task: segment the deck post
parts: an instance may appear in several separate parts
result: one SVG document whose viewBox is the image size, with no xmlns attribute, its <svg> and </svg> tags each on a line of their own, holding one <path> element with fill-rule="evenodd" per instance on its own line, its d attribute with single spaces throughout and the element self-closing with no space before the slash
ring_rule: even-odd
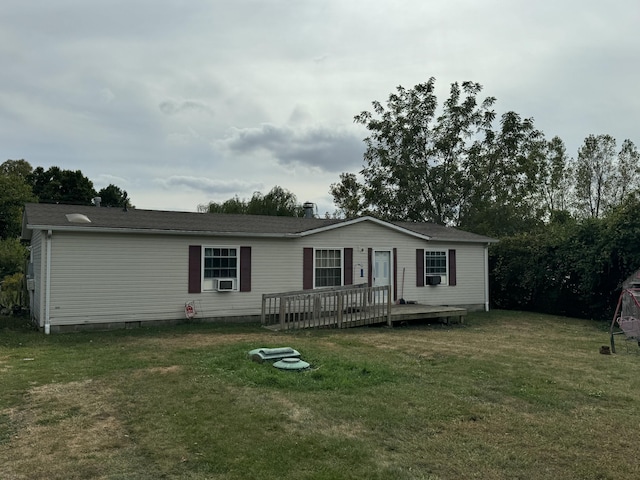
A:
<svg viewBox="0 0 640 480">
<path fill-rule="evenodd" d="M 285 301 L 283 296 L 279 296 L 279 320 L 281 329 L 284 330 L 285 322 Z"/>
<path fill-rule="evenodd" d="M 317 289 L 312 291 L 306 290 L 268 294 L 262 295 L 261 323 L 267 328 L 272 327 L 283 330 L 313 327 L 331 326 L 341 328 L 379 323 L 386 323 L 392 326 L 391 299 L 391 286 L 372 287 L 365 284 L 354 286 L 347 286 Z"/>
<path fill-rule="evenodd" d="M 391 288 L 392 287 L 388 286 L 386 287 L 387 291 L 387 313 L 386 311 L 387 317 L 387 324 L 390 328 L 391 327 L 393 326 L 391 316 Z"/>
</svg>

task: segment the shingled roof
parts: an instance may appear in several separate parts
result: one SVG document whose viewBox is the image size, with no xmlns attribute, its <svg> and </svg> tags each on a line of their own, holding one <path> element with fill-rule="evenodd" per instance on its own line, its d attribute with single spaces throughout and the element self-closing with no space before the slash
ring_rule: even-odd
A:
<svg viewBox="0 0 640 480">
<path fill-rule="evenodd" d="M 492 242 L 490 238 L 438 225 L 426 223 L 394 222 L 385 222 L 369 217 L 348 220 L 275 216 L 203 213 L 132 209 L 72 205 L 30 203 L 25 205 L 22 235 L 24 239 L 30 239 L 32 230 L 110 231 L 121 231 L 145 233 L 160 233 L 251 236 L 296 237 L 328 229 L 337 228 L 361 221 L 371 221 L 427 239 L 436 240 L 481 243 Z"/>
<path fill-rule="evenodd" d="M 406 222 L 390 222 L 397 226 L 429 237 L 433 240 L 442 241 L 484 243 L 494 243 L 498 241 L 492 238 L 465 231 L 454 228 L 432 223 Z"/>
</svg>

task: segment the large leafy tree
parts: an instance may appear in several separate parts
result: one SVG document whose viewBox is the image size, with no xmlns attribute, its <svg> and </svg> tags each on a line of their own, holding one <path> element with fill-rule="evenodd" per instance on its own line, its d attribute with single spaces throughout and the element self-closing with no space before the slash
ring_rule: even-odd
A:
<svg viewBox="0 0 640 480">
<path fill-rule="evenodd" d="M 621 149 L 616 152 L 616 140 L 610 135 L 589 135 L 584 141 L 578 152 L 578 156 L 574 167 L 574 206 L 580 217 L 602 218 L 613 208 L 624 203 L 628 196 L 637 195 L 640 187 L 640 155 L 634 143 L 628 139 L 624 140 Z"/>
<path fill-rule="evenodd" d="M 532 119 L 524 119 L 514 112 L 507 112 L 500 118 L 500 127 L 495 131 L 486 129 L 484 139 L 475 142 L 468 151 L 462 162 L 464 179 L 462 193 L 461 213 L 457 225 L 484 234 L 502 236 L 531 228 L 539 222 L 543 211 L 540 200 L 539 180 L 544 170 L 544 155 L 547 144 L 542 133 L 536 129 Z"/>
<path fill-rule="evenodd" d="M 333 195 L 334 201 L 339 208 L 338 214 L 344 217 L 349 218 L 356 217 L 367 212 L 365 206 L 363 187 L 359 182 L 356 174 L 347 172 L 340 173 L 340 182 L 330 185 L 330 193 Z"/>
<path fill-rule="evenodd" d="M 389 96 L 385 105 L 378 101 L 373 102 L 373 112 L 365 111 L 355 117 L 355 122 L 364 125 L 370 132 L 365 141 L 364 167 L 361 173 L 364 182 L 360 185 L 363 201 L 363 208 L 383 218 L 446 223 L 456 222 L 459 213 L 463 178 L 461 164 L 469 144 L 485 128 L 489 127 L 495 113 L 490 109 L 496 99 L 489 97 L 481 101 L 477 98 L 482 89 L 481 85 L 471 82 L 453 83 L 450 88 L 449 97 L 443 104 L 440 113 L 435 92 L 435 79 L 431 78 L 426 82 L 407 90 L 400 86 Z M 342 210 L 352 212 L 354 193 L 353 177 L 342 176 L 343 183 L 332 185 L 331 190 L 336 204 Z"/>
<path fill-rule="evenodd" d="M 377 101 L 373 101 L 373 110 L 363 112 L 355 117 L 355 122 L 364 125 L 370 133 L 365 139 L 364 167 L 358 174 L 342 173 L 339 182 L 331 185 L 330 191 L 342 215 L 349 216 L 366 213 L 389 219 L 433 222 L 463 227 L 488 235 L 504 235 L 535 226 L 545 215 L 546 207 L 542 200 L 541 178 L 552 181 L 551 151 L 560 147 L 556 140 L 548 143 L 531 118 L 523 118 L 515 112 L 508 112 L 501 116 L 498 128 L 493 126 L 496 115 L 493 109 L 495 97 L 480 98 L 482 86 L 473 82 L 453 83 L 444 102 L 439 106 L 434 90 L 436 81 L 432 78 L 408 90 L 400 86 L 390 95 L 385 105 Z M 555 176 L 551 188 L 557 188 Z"/>
<path fill-rule="evenodd" d="M 109 186 L 103 188 L 97 192 L 97 196 L 100 197 L 100 205 L 106 207 L 132 207 L 129 200 L 127 192 L 112 184 L 107 185 Z"/>
<path fill-rule="evenodd" d="M 22 159 L 18 160 L 8 160 L 0 165 L 0 281 L 3 277 L 23 270 L 23 265 L 27 256 L 27 251 L 18 238 L 21 232 L 23 207 L 25 203 L 35 201 L 80 204 L 90 204 L 96 193 L 92 182 L 79 171 L 62 170 L 58 167 L 52 167 L 46 170 L 39 166 L 34 170 L 28 161 Z M 99 192 L 105 206 L 131 206 L 126 192 L 114 185 L 110 185 Z"/>
<path fill-rule="evenodd" d="M 20 233 L 21 224 L 22 210 L 24 203 L 36 200 L 28 183 L 27 179 L 31 171 L 31 167 L 28 162 L 21 160 L 8 160 L 0 165 L 0 238 L 4 239 L 17 237 Z"/>
<path fill-rule="evenodd" d="M 28 252 L 24 245 L 20 241 L 17 237 L 0 239 L 0 282 L 5 277 L 19 272 L 23 272 L 26 261 L 28 257 Z"/>
<path fill-rule="evenodd" d="M 27 258 L 28 252 L 25 246 L 21 244 L 19 238 L 22 222 L 22 211 L 24 203 L 36 200 L 26 179 L 32 171 L 31 165 L 26 160 L 8 160 L 0 165 L 0 281 L 5 281 L 6 287 L 11 282 L 6 282 L 7 276 L 22 272 Z"/>
<path fill-rule="evenodd" d="M 81 171 L 63 170 L 56 166 L 53 166 L 46 170 L 41 167 L 37 167 L 30 176 L 30 180 L 33 192 L 38 198 L 40 202 L 47 203 L 60 203 L 90 205 L 91 199 L 97 196 L 92 181 L 83 175 Z"/>
<path fill-rule="evenodd" d="M 274 186 L 267 194 L 263 195 L 259 192 L 255 192 L 251 199 L 247 205 L 247 214 L 279 216 L 291 216 L 298 217 L 304 214 L 302 206 L 298 203 L 297 198 L 293 193 L 279 186 Z"/>
<path fill-rule="evenodd" d="M 584 216 L 594 218 L 600 218 L 607 208 L 613 205 L 613 190 L 616 182 L 615 173 L 615 157 L 616 141 L 611 135 L 589 135 L 584 141 L 578 152 L 578 156 L 575 168 L 575 197 L 577 210 Z"/>
<path fill-rule="evenodd" d="M 556 136 L 547 143 L 545 148 L 540 177 L 541 197 L 541 202 L 549 219 L 558 212 L 566 212 L 569 208 L 569 193 L 571 190 L 572 184 L 571 180 L 572 172 L 566 152 L 566 148 L 562 139 Z"/>
<path fill-rule="evenodd" d="M 247 202 L 240 199 L 237 195 L 223 202 L 211 202 L 207 205 L 199 205 L 198 210 L 204 213 L 216 213 L 239 214 L 246 214 Z"/>
<path fill-rule="evenodd" d="M 110 207 L 133 207 L 126 191 L 112 183 L 96 192 L 92 181 L 79 170 L 64 170 L 56 166 L 52 166 L 46 170 L 39 166 L 26 176 L 33 192 L 41 203 L 58 203 L 90 205 L 95 197 L 101 197 L 101 206 Z"/>
<path fill-rule="evenodd" d="M 25 181 L 28 181 L 29 177 L 32 173 L 33 169 L 29 162 L 23 159 L 15 160 L 9 159 L 0 165 L 0 175 L 7 176 L 11 176 L 15 178 L 21 178 Z"/>
<path fill-rule="evenodd" d="M 637 195 L 640 188 L 640 154 L 632 140 L 626 139 L 623 143 L 617 157 L 617 185 L 615 189 L 615 201 L 616 205 L 622 204 L 626 201 L 628 196 L 633 195 Z"/>
<path fill-rule="evenodd" d="M 304 210 L 302 206 L 298 202 L 295 194 L 279 186 L 274 186 L 271 191 L 264 195 L 260 192 L 254 192 L 253 196 L 247 201 L 236 196 L 220 203 L 215 202 L 211 202 L 207 205 L 199 206 L 199 211 L 211 213 L 246 214 L 280 216 L 291 216 L 298 217 L 303 216 Z"/>
</svg>

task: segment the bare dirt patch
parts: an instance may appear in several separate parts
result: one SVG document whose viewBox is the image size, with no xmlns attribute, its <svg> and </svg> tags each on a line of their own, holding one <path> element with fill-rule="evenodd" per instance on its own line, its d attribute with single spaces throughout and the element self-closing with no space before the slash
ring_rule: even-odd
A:
<svg viewBox="0 0 640 480">
<path fill-rule="evenodd" d="M 275 409 L 281 414 L 283 419 L 282 427 L 291 435 L 320 435 L 342 439 L 347 438 L 359 438 L 367 433 L 367 429 L 362 425 L 355 422 L 349 422 L 339 421 L 333 418 L 326 418 L 314 412 L 313 408 L 301 404 L 289 397 L 276 392 L 263 394 L 260 396 L 262 406 Z M 248 402 L 255 402 L 255 392 L 251 389 L 244 389 L 243 393 L 238 393 Z"/>
<path fill-rule="evenodd" d="M 384 350 L 404 352 L 425 357 L 447 355 L 471 356 L 488 354 L 495 354 L 503 350 L 512 350 L 516 344 L 519 349 L 529 348 L 533 351 L 538 351 L 540 347 L 535 341 L 529 347 L 531 336 L 522 331 L 514 330 L 519 336 L 513 335 L 510 342 L 505 342 L 498 337 L 477 334 L 472 337 L 461 337 L 457 331 L 433 330 L 408 330 L 398 334 L 389 335 L 371 334 L 366 334 L 359 336 L 359 340 L 370 345 L 374 348 Z"/>
<path fill-rule="evenodd" d="M 199 348 L 211 346 L 225 345 L 243 342 L 256 341 L 269 336 L 268 333 L 263 334 L 230 334 L 208 333 L 194 333 L 192 334 L 184 334 L 173 336 L 152 338 L 136 339 L 130 343 L 134 345 L 145 346 L 156 346 L 169 349 L 174 348 Z"/>
<path fill-rule="evenodd" d="M 113 466 L 116 472 L 122 468 L 122 452 L 129 458 L 132 445 L 125 427 L 109 399 L 112 393 L 100 383 L 88 381 L 43 385 L 31 389 L 23 406 L 6 410 L 0 413 L 8 417 L 11 428 L 9 440 L 0 445 L 0 458 L 7 459 L 0 463 L 0 479 L 102 478 L 110 469 L 105 466 Z"/>
<path fill-rule="evenodd" d="M 177 373 L 181 371 L 182 367 L 178 365 L 171 365 L 173 366 L 161 367 L 154 367 L 146 369 L 145 371 L 149 373 L 168 374 Z"/>
</svg>

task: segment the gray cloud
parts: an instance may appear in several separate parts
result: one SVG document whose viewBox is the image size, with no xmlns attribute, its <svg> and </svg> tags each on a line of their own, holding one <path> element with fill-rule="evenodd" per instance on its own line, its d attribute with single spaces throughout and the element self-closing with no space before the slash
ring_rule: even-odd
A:
<svg viewBox="0 0 640 480">
<path fill-rule="evenodd" d="M 169 115 L 176 115 L 176 114 L 193 112 L 198 113 L 203 113 L 209 115 L 213 115 L 213 110 L 205 104 L 199 102 L 191 101 L 176 102 L 167 100 L 159 104 L 159 108 L 162 113 Z"/>
<path fill-rule="evenodd" d="M 98 190 L 112 184 L 122 188 L 127 188 L 130 183 L 128 179 L 110 174 L 100 174 L 93 178 L 94 187 Z"/>
<path fill-rule="evenodd" d="M 175 188 L 182 189 L 186 188 L 205 193 L 214 196 L 225 195 L 229 196 L 245 194 L 249 192 L 259 191 L 264 188 L 264 184 L 259 182 L 250 182 L 235 180 L 215 180 L 203 177 L 185 176 L 172 176 L 165 179 L 158 179 L 157 182 L 165 188 L 170 189 Z"/>
<path fill-rule="evenodd" d="M 322 127 L 301 128 L 281 127 L 267 124 L 255 128 L 235 129 L 232 135 L 224 142 L 230 151 L 246 154 L 261 150 L 266 151 L 282 165 L 302 165 L 315 168 L 329 172 L 341 172 L 361 165 L 364 148 L 363 141 L 353 133 L 345 130 Z"/>
</svg>

